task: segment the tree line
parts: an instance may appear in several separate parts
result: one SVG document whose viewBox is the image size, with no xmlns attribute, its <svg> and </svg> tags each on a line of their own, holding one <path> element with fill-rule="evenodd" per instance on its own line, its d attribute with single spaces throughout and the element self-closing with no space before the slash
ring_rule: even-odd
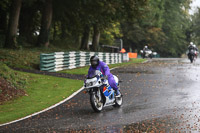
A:
<svg viewBox="0 0 200 133">
<path fill-rule="evenodd" d="M 82 50 L 100 51 L 99 44 L 115 45 L 114 44 L 115 39 L 123 39 L 124 48 L 128 51 L 132 51 L 136 52 L 143 48 L 143 46 L 147 45 L 162 56 L 167 57 L 167 56 L 176 57 L 181 56 L 185 51 L 189 42 L 195 39 L 191 36 L 194 32 L 193 28 L 194 24 L 189 13 L 191 0 L 113 0 L 35 0 L 1 0 L 0 3 L 0 47 L 17 49 L 21 46 L 40 47 L 44 47 L 48 48 L 51 44 L 56 46 L 60 43 Z M 194 17 L 196 22 L 200 20 L 198 17 Z M 89 41 L 91 41 L 92 45 L 88 45 Z"/>
</svg>

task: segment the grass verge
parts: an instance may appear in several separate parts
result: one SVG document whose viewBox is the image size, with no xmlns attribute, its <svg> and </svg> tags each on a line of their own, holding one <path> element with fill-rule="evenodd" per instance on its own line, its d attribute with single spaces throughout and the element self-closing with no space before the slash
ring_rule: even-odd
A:
<svg viewBox="0 0 200 133">
<path fill-rule="evenodd" d="M 52 47 L 47 49 L 43 48 L 26 48 L 14 50 L 15 49 L 4 49 L 0 48 L 0 62 L 2 62 L 8 66 L 14 68 L 32 69 L 36 69 L 39 70 L 40 58 L 40 54 L 43 53 L 52 53 L 58 51 L 63 51 L 63 50 L 63 49 L 58 48 L 54 47 Z M 68 50 L 64 50 L 65 52 L 66 51 Z"/>
<path fill-rule="evenodd" d="M 60 71 L 59 73 L 63 73 L 74 74 L 86 75 L 88 72 L 89 66 L 84 67 L 78 68 L 73 69 Z M 116 64 L 112 64 L 108 65 L 110 69 L 116 67 L 120 67 L 129 65 L 135 63 L 141 63 L 145 61 L 146 61 L 146 59 L 142 59 L 138 58 L 139 59 L 132 59 L 128 62 L 120 63 Z"/>
<path fill-rule="evenodd" d="M 83 82 L 78 80 L 74 80 L 63 78 L 33 74 L 19 72 L 23 77 L 27 79 L 27 84 L 25 90 L 27 94 L 27 96 L 25 96 L 18 98 L 13 101 L 8 102 L 4 103 L 6 104 L 0 105 L 0 124 L 4 123 L 21 118 L 34 113 L 42 110 L 50 106 L 59 102 L 69 96 L 74 92 L 81 88 L 83 84 Z"/>
</svg>

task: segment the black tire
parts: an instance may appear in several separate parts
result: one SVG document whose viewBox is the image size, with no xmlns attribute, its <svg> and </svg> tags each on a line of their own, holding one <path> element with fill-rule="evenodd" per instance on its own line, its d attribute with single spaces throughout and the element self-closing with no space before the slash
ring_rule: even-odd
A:
<svg viewBox="0 0 200 133">
<path fill-rule="evenodd" d="M 145 58 L 145 54 L 142 55 L 143 59 Z"/>
<path fill-rule="evenodd" d="M 90 102 L 92 107 L 95 112 L 101 112 L 103 108 L 103 103 L 101 102 L 98 103 L 102 105 L 98 105 L 98 104 L 95 99 L 96 95 L 93 93 L 91 94 L 90 95 Z"/>
<path fill-rule="evenodd" d="M 190 58 L 190 62 L 193 63 L 194 59 L 194 56 L 191 56 Z"/>
<path fill-rule="evenodd" d="M 190 63 L 193 63 L 193 59 L 189 60 L 192 62 Z"/>
</svg>

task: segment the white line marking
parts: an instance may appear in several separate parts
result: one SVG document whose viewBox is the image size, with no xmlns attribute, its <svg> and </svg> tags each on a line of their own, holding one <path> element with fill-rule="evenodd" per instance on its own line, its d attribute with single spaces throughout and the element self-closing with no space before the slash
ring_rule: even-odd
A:
<svg viewBox="0 0 200 133">
<path fill-rule="evenodd" d="M 81 88 L 77 91 L 75 92 L 67 98 L 60 102 L 52 106 L 50 106 L 50 107 L 43 110 L 35 113 L 27 116 L 20 119 L 9 122 L 8 123 L 0 124 L 0 127 L 3 126 L 14 123 L 21 121 L 34 116 L 42 113 L 56 107 L 65 102 L 71 99 L 72 98 L 84 89 L 84 87 Z M 119 67 L 113 67 L 115 68 L 111 68 L 110 70 L 113 70 Z"/>
<path fill-rule="evenodd" d="M 44 112 L 56 107 L 57 106 L 71 99 L 72 98 L 84 89 L 84 87 L 81 88 L 77 91 L 75 92 L 67 98 L 60 102 L 52 106 L 50 106 L 50 107 L 43 110 L 35 113 L 27 116 L 23 118 L 9 122 L 8 123 L 0 124 L 0 127 L 3 126 L 17 122 L 22 121 L 23 120 L 34 116 Z"/>
<path fill-rule="evenodd" d="M 141 63 L 147 63 L 149 61 L 147 60 L 143 62 Z"/>
<path fill-rule="evenodd" d="M 111 68 L 110 70 L 113 70 L 119 67 L 113 67 L 115 68 Z"/>
</svg>

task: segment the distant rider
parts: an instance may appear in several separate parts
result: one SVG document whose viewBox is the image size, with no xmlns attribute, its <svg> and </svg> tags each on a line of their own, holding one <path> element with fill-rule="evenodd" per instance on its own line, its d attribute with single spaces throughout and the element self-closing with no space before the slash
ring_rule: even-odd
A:
<svg viewBox="0 0 200 133">
<path fill-rule="evenodd" d="M 101 61 L 100 62 L 98 56 L 94 55 L 96 56 L 92 56 L 90 59 L 91 66 L 90 67 L 88 73 L 88 75 L 92 74 L 92 72 L 94 72 L 96 70 L 100 70 L 104 76 L 106 76 L 108 79 L 109 84 L 115 91 L 116 96 L 117 96 L 121 95 L 120 91 L 119 91 L 115 80 L 113 76 L 110 72 L 110 70 L 108 66 L 105 62 Z"/>
<path fill-rule="evenodd" d="M 195 57 L 197 58 L 198 49 L 194 43 L 192 42 L 191 41 L 189 47 L 188 45 L 188 49 L 189 53 L 188 51 L 188 56 L 189 58 L 189 54 L 191 50 L 194 50 L 195 52 Z"/>
<path fill-rule="evenodd" d="M 150 50 L 148 48 L 148 46 L 144 46 L 143 51 L 143 58 L 145 58 L 146 52 L 146 51 Z"/>
<path fill-rule="evenodd" d="M 143 50 L 144 52 L 149 50 L 148 47 L 149 46 L 144 46 Z"/>
</svg>

